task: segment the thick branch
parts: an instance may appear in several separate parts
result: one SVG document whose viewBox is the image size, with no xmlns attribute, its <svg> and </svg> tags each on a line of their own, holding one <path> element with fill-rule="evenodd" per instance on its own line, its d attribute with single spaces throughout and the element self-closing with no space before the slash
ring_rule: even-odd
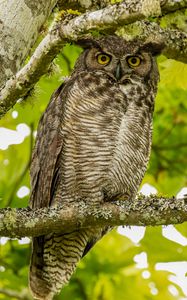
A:
<svg viewBox="0 0 187 300">
<path fill-rule="evenodd" d="M 49 32 L 35 51 L 28 64 L 24 68 L 19 71 L 15 77 L 7 81 L 6 85 L 2 90 L 0 96 L 0 117 L 2 117 L 16 102 L 19 98 L 24 97 L 39 79 L 42 75 L 46 73 L 51 62 L 60 51 L 64 43 L 68 41 L 76 40 L 84 34 L 92 30 L 107 30 L 109 29 L 114 32 L 118 26 L 131 23 L 159 13 L 159 1 L 154 1 L 142 0 L 132 5 L 132 1 L 127 1 L 124 3 L 114 5 L 110 5 L 103 9 L 93 12 L 89 12 L 68 21 L 67 20 L 57 22 L 54 28 Z M 160 38 L 166 41 L 166 47 L 164 53 L 168 58 L 173 58 L 187 63 L 187 34 L 173 30 L 161 29 L 156 23 L 150 23 L 140 22 L 136 23 L 137 29 L 131 32 L 132 37 L 136 36 L 137 32 L 139 37 L 149 38 L 150 34 L 152 34 L 153 39 Z M 124 26 L 124 32 L 129 32 L 130 30 L 129 26 Z M 174 3 L 171 0 L 170 3 Z"/>
<path fill-rule="evenodd" d="M 110 5 L 111 1 L 109 0 L 58 0 L 58 4 L 61 9 L 68 9 L 66 8 L 76 9 L 82 11 L 84 11 L 88 9 L 91 10 L 96 10 L 100 8 L 103 8 L 109 5 Z M 161 0 L 160 3 L 162 13 L 166 13 L 180 9 L 186 8 L 187 6 L 187 1 L 185 0 Z M 132 2 L 132 0 L 122 0 L 121 2 L 125 3 Z M 134 3 L 136 2 L 134 1 L 133 1 Z M 139 2 L 141 1 L 136 1 Z"/>
<path fill-rule="evenodd" d="M 161 6 L 162 14 L 170 12 L 173 12 L 177 10 L 186 8 L 187 6 L 187 1 L 185 0 L 164 0 L 162 1 L 161 2 Z"/>
<path fill-rule="evenodd" d="M 159 1 L 151 1 L 143 0 L 141 1 L 137 1 L 136 5 L 131 1 L 127 1 L 124 3 L 114 5 L 110 5 L 104 9 L 92 12 L 86 13 L 68 22 L 68 24 L 64 27 L 63 25 L 61 28 L 61 33 L 62 37 L 66 37 L 74 40 L 78 38 L 81 34 L 86 33 L 91 30 L 99 30 L 102 25 L 102 30 L 110 28 L 114 28 L 120 25 L 124 25 L 132 23 L 138 20 L 144 19 L 150 16 L 160 15 L 161 11 L 160 10 L 160 5 Z"/>
<path fill-rule="evenodd" d="M 131 39 L 136 37 L 145 40 L 147 39 L 152 40 L 163 40 L 165 44 L 165 49 L 164 47 L 163 53 L 166 57 L 170 59 L 174 59 L 180 61 L 184 63 L 187 63 L 187 34 L 184 32 L 176 30 L 172 30 L 165 28 L 161 28 L 157 23 L 153 22 L 142 21 L 138 21 L 128 26 L 123 28 L 122 31 L 123 36 L 127 38 L 127 39 Z"/>
<path fill-rule="evenodd" d="M 100 227 L 104 226 L 131 225 L 143 226 L 141 225 L 164 225 L 181 223 L 187 220 L 187 204 L 186 199 L 166 198 L 153 196 L 149 197 L 139 196 L 136 200 L 132 201 L 126 200 L 117 201 L 112 203 L 106 202 L 103 204 L 95 206 L 92 204 L 83 202 L 77 203 L 71 203 L 67 208 L 67 206 L 55 208 L 44 208 L 36 210 L 32 210 L 29 208 L 21 208 L 19 209 L 11 208 L 0 209 L 0 235 L 11 237 L 37 236 L 53 232 L 65 232 L 74 230 L 78 228 L 92 227 L 96 226 Z"/>
</svg>

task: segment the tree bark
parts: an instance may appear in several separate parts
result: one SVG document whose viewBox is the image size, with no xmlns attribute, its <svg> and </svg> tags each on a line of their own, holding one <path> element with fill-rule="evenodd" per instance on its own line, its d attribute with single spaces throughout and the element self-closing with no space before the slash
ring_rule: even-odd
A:
<svg viewBox="0 0 187 300">
<path fill-rule="evenodd" d="M 129 225 L 145 226 L 150 225 L 154 226 L 159 225 L 178 224 L 187 221 L 187 199 L 166 198 L 153 196 L 147 197 L 139 195 L 135 201 L 126 200 L 121 200 L 110 202 L 106 202 L 100 205 L 96 206 L 83 201 L 78 203 L 70 203 L 69 206 L 44 208 L 33 210 L 29 208 L 22 208 L 18 209 L 14 208 L 5 208 L 0 210 L 0 235 L 10 237 L 38 236 L 53 232 L 66 232 L 76 230 L 79 228 L 83 228 L 96 226 L 101 227 L 106 226 Z"/>
<path fill-rule="evenodd" d="M 75 9 L 83 11 L 90 10 L 95 10 L 103 8 L 111 4 L 111 0 L 58 0 L 58 4 L 60 8 L 65 9 L 72 8 L 70 9 Z M 162 8 L 162 13 L 166 13 L 180 9 L 181 9 L 185 8 L 187 4 L 186 0 L 162 0 L 158 2 L 160 2 L 161 10 Z M 132 0 L 123 0 L 120 2 L 128 3 L 132 3 Z M 139 0 L 136 0 L 138 1 L 133 1 L 134 5 L 139 2 L 139 3 L 143 1 Z M 148 1 L 147 3 L 149 6 L 149 3 L 154 1 Z"/>
<path fill-rule="evenodd" d="M 1 0 L 0 3 L 0 86 L 2 86 L 6 81 L 18 71 L 28 55 L 31 48 L 38 36 L 41 27 L 51 12 L 57 1 L 58 0 L 42 0 L 38 1 L 34 0 Z"/>
</svg>

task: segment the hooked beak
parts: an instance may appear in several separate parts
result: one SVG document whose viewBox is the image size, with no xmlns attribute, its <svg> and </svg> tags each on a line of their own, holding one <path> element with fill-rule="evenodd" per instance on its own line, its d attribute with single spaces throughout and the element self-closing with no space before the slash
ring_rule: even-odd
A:
<svg viewBox="0 0 187 300">
<path fill-rule="evenodd" d="M 115 76 L 117 80 L 120 80 L 122 76 L 122 71 L 121 64 L 119 61 L 116 68 Z"/>
</svg>

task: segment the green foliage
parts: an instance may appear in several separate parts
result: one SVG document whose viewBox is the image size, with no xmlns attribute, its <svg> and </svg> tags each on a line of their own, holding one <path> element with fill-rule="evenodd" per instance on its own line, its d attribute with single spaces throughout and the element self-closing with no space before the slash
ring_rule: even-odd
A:
<svg viewBox="0 0 187 300">
<path fill-rule="evenodd" d="M 156 103 L 154 118 L 153 145 L 150 166 L 147 173 L 148 177 L 148 182 L 154 185 L 162 194 L 171 195 L 175 195 L 181 188 L 187 184 L 187 158 L 186 154 L 187 148 L 187 143 L 186 139 L 187 133 L 187 109 L 186 94 L 187 86 L 186 82 L 187 74 L 187 70 L 186 65 L 176 61 L 168 60 L 164 60 L 161 57 L 160 68 L 161 78 Z M 145 177 L 144 182 L 147 181 L 147 177 Z"/>
<path fill-rule="evenodd" d="M 110 0 L 110 3 L 113 4 L 122 2 L 122 0 Z"/>
<path fill-rule="evenodd" d="M 154 268 L 159 263 L 187 261 L 187 254 L 186 247 L 163 237 L 161 227 L 155 228 L 147 228 L 144 238 L 138 244 L 134 244 L 130 239 L 119 234 L 115 230 L 103 238 L 81 262 L 69 285 L 64 288 L 60 295 L 55 299 L 94 300 L 130 300 L 134 299 L 141 300 L 174 300 L 184 296 L 181 288 L 170 280 L 171 273 L 167 271 L 159 271 Z M 154 121 L 153 148 L 149 168 L 143 182 L 151 184 L 156 187 L 159 193 L 170 195 L 174 195 L 187 184 L 187 144 L 186 140 L 187 132 L 187 103 L 186 99 L 187 81 L 187 68 L 184 64 L 160 57 L 159 61 L 161 77 L 155 110 Z M 0 150 L 0 208 L 9 205 L 16 207 L 22 207 L 28 204 L 28 195 L 22 198 L 16 192 L 23 186 L 29 187 L 29 163 L 38 121 L 48 102 L 51 94 L 62 83 L 62 76 L 67 76 L 73 67 L 76 58 L 81 50 L 73 45 L 67 45 L 55 61 L 59 69 L 58 72 L 42 78 L 38 84 L 33 95 L 28 100 L 18 104 L 0 121 L 0 127 L 5 127 L 15 131 L 19 123 L 24 123 L 30 128 L 31 134 L 25 138 L 19 145 L 11 145 L 5 150 Z M 27 279 L 30 251 L 30 244 L 19 244 L 17 240 L 10 240 L 0 246 L 0 300 L 16 299 L 5 294 L 2 290 L 9 290 L 20 292 L 27 289 Z M 141 255 L 146 253 L 148 265 L 138 269 L 135 260 L 136 255 Z M 185 224 L 176 226 L 183 236 L 187 236 L 187 228 Z M 171 284 L 175 286 L 176 296 L 172 295 L 168 288 Z M 13 110 L 18 112 L 17 118 L 12 117 Z"/>
</svg>

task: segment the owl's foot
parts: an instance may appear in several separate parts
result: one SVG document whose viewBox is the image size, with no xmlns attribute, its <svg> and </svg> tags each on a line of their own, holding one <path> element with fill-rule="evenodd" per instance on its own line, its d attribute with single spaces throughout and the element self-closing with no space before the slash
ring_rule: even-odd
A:
<svg viewBox="0 0 187 300">
<path fill-rule="evenodd" d="M 129 195 L 125 194 L 117 194 L 111 197 L 106 197 L 105 200 L 107 202 L 112 202 L 121 201 L 125 201 L 131 199 L 131 197 Z"/>
</svg>

